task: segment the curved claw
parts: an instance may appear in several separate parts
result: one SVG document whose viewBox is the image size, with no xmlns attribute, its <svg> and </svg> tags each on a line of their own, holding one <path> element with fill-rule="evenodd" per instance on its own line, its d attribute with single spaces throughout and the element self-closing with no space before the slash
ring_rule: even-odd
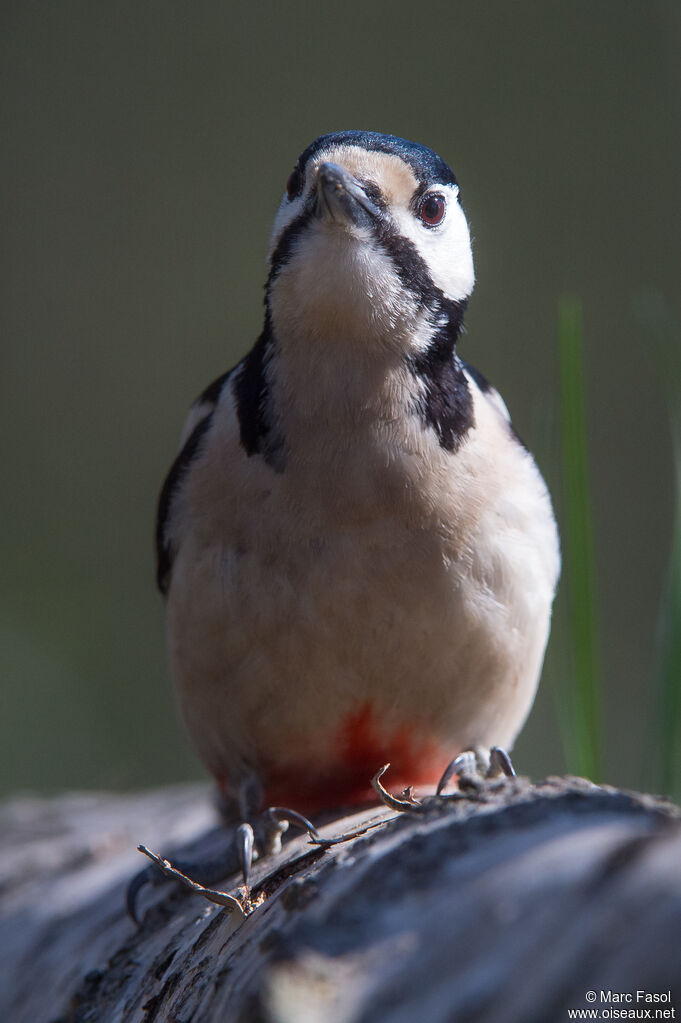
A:
<svg viewBox="0 0 681 1023">
<path fill-rule="evenodd" d="M 254 839 L 254 832 L 252 826 L 248 823 L 242 823 L 236 830 L 236 840 L 237 850 L 243 878 L 244 885 L 248 885 L 248 880 L 253 859 Z"/>
<path fill-rule="evenodd" d="M 348 841 L 364 834 L 370 830 L 384 825 L 387 821 L 380 821 L 365 826 L 355 831 L 342 834 L 333 838 L 322 838 L 317 829 L 306 817 L 298 812 L 280 807 L 270 807 L 263 815 L 269 828 L 287 828 L 289 823 L 295 824 L 307 832 L 311 843 L 325 848 Z M 279 837 L 282 831 L 279 831 L 274 837 Z M 277 848 L 269 851 L 279 851 Z"/>
<path fill-rule="evenodd" d="M 154 864 L 146 867 L 139 871 L 128 883 L 125 894 L 125 904 L 127 913 L 138 929 L 141 927 L 141 922 L 137 914 L 137 901 L 140 891 L 148 884 L 157 885 L 163 881 L 164 877 L 163 873 L 159 867 Z"/>
<path fill-rule="evenodd" d="M 286 821 L 299 827 L 310 835 L 313 839 L 319 839 L 319 834 L 315 826 L 304 816 L 296 811 L 281 807 L 271 807 L 265 812 L 280 821 Z"/>
<path fill-rule="evenodd" d="M 469 766 L 470 758 L 465 752 L 454 757 L 445 768 L 436 788 L 436 795 L 440 796 L 454 774 L 459 774 Z"/>
<path fill-rule="evenodd" d="M 517 776 L 509 754 L 501 747 L 495 746 L 490 749 L 490 767 L 489 774 L 491 777 L 498 776 L 502 774 L 508 777 L 515 777 Z"/>
</svg>

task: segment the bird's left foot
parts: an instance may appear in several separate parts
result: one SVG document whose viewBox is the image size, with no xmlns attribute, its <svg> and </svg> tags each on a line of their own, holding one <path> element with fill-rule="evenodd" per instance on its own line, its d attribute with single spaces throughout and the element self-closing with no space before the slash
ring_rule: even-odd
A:
<svg viewBox="0 0 681 1023">
<path fill-rule="evenodd" d="M 381 783 L 381 778 L 390 766 L 389 763 L 380 769 L 372 780 L 372 786 L 383 803 L 387 806 L 399 812 L 403 812 L 419 810 L 431 800 L 442 796 L 451 778 L 456 775 L 458 779 L 458 789 L 451 797 L 472 796 L 480 792 L 490 780 L 505 777 L 512 778 L 517 776 L 508 752 L 499 747 L 485 748 L 477 747 L 465 751 L 453 758 L 446 767 L 437 785 L 435 795 L 421 800 L 415 797 L 411 785 L 398 796 L 391 795 Z"/>
<path fill-rule="evenodd" d="M 276 854 L 281 850 L 283 835 L 292 825 L 309 834 L 312 841 L 320 841 L 316 828 L 309 820 L 297 812 L 279 807 L 271 807 L 263 813 L 252 817 L 252 823 L 246 820 L 234 828 L 232 840 L 223 844 L 218 854 L 214 849 L 207 858 L 203 852 L 187 860 L 162 857 L 142 846 L 137 848 L 153 862 L 133 877 L 126 889 L 126 906 L 129 917 L 139 926 L 137 907 L 140 892 L 149 885 L 156 886 L 170 880 L 190 890 L 201 894 L 210 901 L 235 909 L 239 906 L 246 913 L 253 908 L 250 900 L 249 879 L 254 861 Z M 241 872 L 242 882 L 240 896 L 236 898 L 213 888 L 214 884 L 237 872 Z"/>
<path fill-rule="evenodd" d="M 311 843 L 323 849 L 350 840 L 384 824 L 383 820 L 363 825 L 353 831 L 328 838 L 322 837 L 313 823 L 297 811 L 275 806 L 252 818 L 253 822 L 243 822 L 235 828 L 232 841 L 221 856 L 195 862 L 171 861 L 158 855 L 141 844 L 137 849 L 151 860 L 152 864 L 140 872 L 129 882 L 126 893 L 126 908 L 133 922 L 140 926 L 137 905 L 139 894 L 146 886 L 171 881 L 233 912 L 246 916 L 262 902 L 262 895 L 252 893 L 249 882 L 253 863 L 281 852 L 283 835 L 291 826 L 307 834 Z M 211 886 L 238 871 L 242 874 L 242 882 L 235 896 Z"/>
</svg>

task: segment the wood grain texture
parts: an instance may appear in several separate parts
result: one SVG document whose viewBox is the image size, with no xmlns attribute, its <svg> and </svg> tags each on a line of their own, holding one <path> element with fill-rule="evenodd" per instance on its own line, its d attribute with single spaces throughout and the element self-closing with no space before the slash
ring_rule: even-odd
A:
<svg viewBox="0 0 681 1023">
<path fill-rule="evenodd" d="M 256 865 L 251 886 L 264 902 L 244 919 L 176 888 L 149 889 L 142 902 L 142 926 L 138 931 L 125 916 L 123 901 L 126 881 L 143 864 L 134 847 L 140 841 L 165 854 L 174 846 L 182 857 L 223 844 L 205 788 L 192 787 L 128 796 L 93 796 L 11 802 L 0 812 L 0 1019 L 18 1023 L 109 1021 L 192 1023 L 384 1023 L 491 1021 L 533 1023 L 567 1020 L 567 1009 L 587 1007 L 586 990 L 670 992 L 671 1004 L 681 1014 L 681 810 L 664 801 L 564 778 L 533 785 L 522 779 L 495 781 L 466 798 L 440 799 L 399 817 L 384 808 L 369 809 L 321 829 L 325 837 L 379 818 L 388 823 L 346 843 L 322 850 L 295 836 L 277 856 Z M 238 894 L 234 876 L 222 887 Z"/>
</svg>

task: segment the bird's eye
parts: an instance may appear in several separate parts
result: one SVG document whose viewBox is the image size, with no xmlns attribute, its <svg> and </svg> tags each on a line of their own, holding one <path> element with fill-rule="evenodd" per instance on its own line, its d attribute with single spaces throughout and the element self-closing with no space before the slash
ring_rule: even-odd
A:
<svg viewBox="0 0 681 1023">
<path fill-rule="evenodd" d="M 446 202 L 444 196 L 437 194 L 429 194 L 424 197 L 419 206 L 418 211 L 418 215 L 423 224 L 429 227 L 437 227 L 442 221 L 446 211 Z"/>
<path fill-rule="evenodd" d="M 296 166 L 291 173 L 286 184 L 286 192 L 289 200 L 292 200 L 299 195 L 302 189 L 303 181 L 303 176 L 300 168 Z"/>
</svg>

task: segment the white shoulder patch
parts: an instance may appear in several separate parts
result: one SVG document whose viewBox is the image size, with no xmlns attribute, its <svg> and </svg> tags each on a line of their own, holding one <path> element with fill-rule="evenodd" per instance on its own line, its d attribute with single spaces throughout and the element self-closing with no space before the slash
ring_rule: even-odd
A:
<svg viewBox="0 0 681 1023">
<path fill-rule="evenodd" d="M 180 438 L 180 450 L 182 448 L 197 426 L 215 411 L 223 400 L 224 396 L 228 392 L 230 380 L 234 379 L 240 371 L 243 364 L 242 362 L 213 381 L 194 402 L 189 411 Z"/>
<path fill-rule="evenodd" d="M 213 412 L 216 404 L 206 401 L 193 404 L 186 419 L 180 437 L 179 448 L 181 451 L 189 437 L 193 432 L 197 425 Z"/>
<path fill-rule="evenodd" d="M 484 388 L 479 384 L 475 377 L 471 372 L 468 367 L 465 367 L 465 375 L 467 379 L 499 413 L 510 425 L 511 417 L 505 402 L 498 391 L 492 386 L 488 382 Z"/>
</svg>

